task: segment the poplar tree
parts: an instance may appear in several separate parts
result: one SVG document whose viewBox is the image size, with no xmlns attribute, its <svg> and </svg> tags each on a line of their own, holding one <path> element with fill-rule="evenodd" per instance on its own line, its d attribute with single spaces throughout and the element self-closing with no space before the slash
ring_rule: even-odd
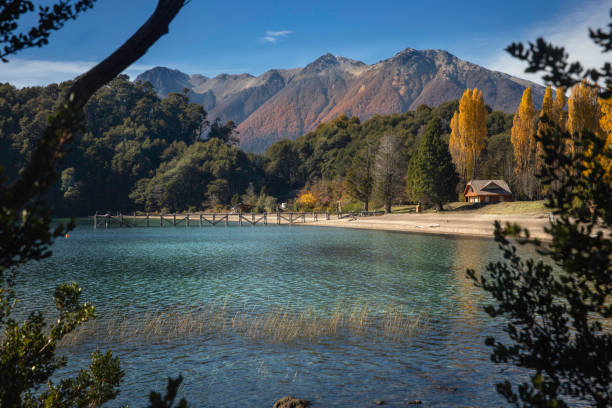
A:
<svg viewBox="0 0 612 408">
<path fill-rule="evenodd" d="M 546 88 L 542 103 L 542 107 L 539 116 L 540 119 L 546 117 L 551 120 L 553 120 L 555 116 L 554 109 L 555 111 L 555 102 L 552 96 L 552 89 L 549 84 Z M 539 133 L 544 131 L 548 129 L 550 125 L 544 121 L 538 121 L 537 129 Z M 540 145 L 540 143 L 537 144 Z"/>
<path fill-rule="evenodd" d="M 598 99 L 597 90 L 585 81 L 572 87 L 571 95 L 568 101 L 568 112 L 567 129 L 572 136 L 573 140 L 569 143 L 568 147 L 571 153 L 575 153 L 576 147 L 582 139 L 582 133 L 588 131 L 597 135 L 601 135 L 600 122 L 600 109 Z"/>
<path fill-rule="evenodd" d="M 564 110 L 565 108 L 566 100 L 565 91 L 566 91 L 565 87 L 559 87 L 556 89 L 555 100 L 553 106 L 553 114 L 551 118 L 555 124 L 556 124 L 561 128 L 565 127 L 566 118 L 566 114 Z"/>
<path fill-rule="evenodd" d="M 541 119 L 545 117 L 552 121 L 556 113 L 554 113 L 555 107 L 555 102 L 552 96 L 552 89 L 550 85 L 548 85 L 545 91 L 542 103 L 542 108 L 540 112 L 537 127 L 537 133 L 541 134 L 550 130 L 551 126 L 547 121 Z M 543 149 L 541 141 L 536 141 L 535 166 L 536 172 L 539 172 L 544 164 L 542 156 L 543 154 Z"/>
<path fill-rule="evenodd" d="M 535 110 L 531 94 L 531 88 L 529 87 L 523 91 L 522 99 L 517 112 L 514 117 L 511 133 L 511 142 L 513 147 L 515 163 L 515 174 L 523 193 L 530 198 L 534 198 L 535 188 L 533 181 L 535 173 L 535 161 L 536 143 L 535 139 L 536 125 L 536 121 Z"/>
<path fill-rule="evenodd" d="M 604 150 L 612 151 L 612 97 L 604 99 L 599 99 L 601 109 L 600 116 L 600 127 L 605 138 L 606 138 Z M 612 183 L 612 160 L 602 156 L 600 159 L 603 167 L 606 173 L 606 179 L 608 183 Z"/>
<path fill-rule="evenodd" d="M 422 141 L 409 163 L 408 172 L 408 189 L 411 199 L 437 205 L 439 210 L 443 210 L 443 203 L 456 199 L 456 186 L 459 180 L 446 143 L 441 139 L 442 129 L 440 117 L 433 117 L 428 124 Z"/>
<path fill-rule="evenodd" d="M 451 142 L 450 140 L 452 158 L 456 166 L 464 176 L 465 181 L 475 178 L 477 174 L 477 165 L 478 159 L 485 145 L 486 129 L 486 111 L 482 94 L 477 88 L 472 89 L 467 89 L 462 96 L 460 100 L 458 117 L 451 125 Z"/>
<path fill-rule="evenodd" d="M 467 177 L 466 171 L 467 161 L 467 150 L 464 139 L 461 136 L 459 129 L 459 112 L 455 111 L 450 123 L 451 133 L 449 141 L 449 150 L 457 172 L 463 181 L 465 181 Z"/>
</svg>

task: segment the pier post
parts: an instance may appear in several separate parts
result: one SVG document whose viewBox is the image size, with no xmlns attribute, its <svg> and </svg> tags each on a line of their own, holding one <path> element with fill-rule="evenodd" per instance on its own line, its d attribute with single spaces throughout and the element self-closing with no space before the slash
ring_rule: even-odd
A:
<svg viewBox="0 0 612 408">
<path fill-rule="evenodd" d="M 290 215 L 290 225 L 294 224 L 293 223 L 293 212 L 291 212 Z"/>
<path fill-rule="evenodd" d="M 111 214 L 107 213 L 105 219 L 105 228 L 109 228 L 110 220 L 110 215 Z"/>
<path fill-rule="evenodd" d="M 176 224 L 176 213 L 174 213 L 173 216 L 173 225 L 175 228 Z"/>
<path fill-rule="evenodd" d="M 277 215 L 276 213 L 277 217 L 277 225 L 280 225 L 280 213 L 277 209 Z"/>
<path fill-rule="evenodd" d="M 225 226 L 228 226 L 229 222 L 229 215 L 227 214 L 225 214 Z"/>
<path fill-rule="evenodd" d="M 187 213 L 186 218 L 186 227 L 189 227 L 190 225 L 190 217 L 189 213 Z"/>
<path fill-rule="evenodd" d="M 252 220 L 251 224 L 254 225 L 255 223 L 255 215 L 252 211 L 251 216 L 251 222 Z"/>
<path fill-rule="evenodd" d="M 119 222 L 120 228 L 123 227 L 123 216 L 121 212 L 119 215 Z"/>
<path fill-rule="evenodd" d="M 94 229 L 97 229 L 97 211 L 94 215 Z"/>
<path fill-rule="evenodd" d="M 146 227 L 149 227 L 150 223 L 149 213 L 146 213 Z"/>
<path fill-rule="evenodd" d="M 267 225 L 267 212 L 264 212 L 264 225 Z"/>
<path fill-rule="evenodd" d="M 160 214 L 160 227 L 163 227 L 163 214 Z"/>
<path fill-rule="evenodd" d="M 202 220 L 203 215 L 201 213 L 199 216 L 199 224 L 201 228 L 203 225 L 203 218 Z"/>
</svg>

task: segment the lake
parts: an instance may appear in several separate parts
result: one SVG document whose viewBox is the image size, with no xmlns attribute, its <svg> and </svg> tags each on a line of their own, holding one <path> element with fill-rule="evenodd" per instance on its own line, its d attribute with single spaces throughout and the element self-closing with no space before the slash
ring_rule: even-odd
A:
<svg viewBox="0 0 612 408">
<path fill-rule="evenodd" d="M 120 357 L 125 375 L 119 398 L 109 405 L 129 404 L 133 407 L 145 406 L 150 390 L 164 391 L 167 376 L 184 375 L 181 392 L 193 407 L 271 407 L 276 399 L 289 394 L 308 399 L 320 407 L 372 406 L 374 400 L 384 400 L 387 406 L 406 406 L 406 402 L 419 399 L 427 407 L 506 405 L 493 386 L 505 377 L 515 380 L 521 375 L 515 368 L 498 366 L 489 361 L 490 350 L 482 343 L 487 335 L 501 336 L 501 323 L 491 321 L 480 308 L 489 299 L 464 276 L 468 266 L 482 271 L 487 263 L 500 257 L 496 244 L 489 240 L 332 228 L 287 226 L 94 229 L 85 221 L 65 238 L 56 240 L 53 258 L 27 265 L 16 282 L 25 304 L 52 310 L 52 289 L 62 282 L 77 281 L 83 289 L 83 298 L 96 306 L 98 319 L 60 349 L 70 360 L 64 374 L 73 374 L 77 368 L 87 365 L 91 351 L 110 349 Z"/>
</svg>

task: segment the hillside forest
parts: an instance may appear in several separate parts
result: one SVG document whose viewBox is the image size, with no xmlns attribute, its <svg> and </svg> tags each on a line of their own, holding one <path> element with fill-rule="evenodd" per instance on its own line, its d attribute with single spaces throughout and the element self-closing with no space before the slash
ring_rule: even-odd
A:
<svg viewBox="0 0 612 408">
<path fill-rule="evenodd" d="M 358 118 L 341 115 L 293 141 L 282 140 L 272 145 L 262 155 L 241 151 L 235 124 L 211 119 L 200 105 L 190 102 L 186 93 L 172 93 L 161 99 L 149 83 L 131 82 L 127 76 L 119 76 L 97 92 L 87 104 L 84 130 L 76 137 L 59 181 L 46 197 L 56 216 L 81 216 L 107 211 L 129 213 L 136 211 L 163 212 L 210 210 L 226 210 L 239 203 L 249 203 L 255 211 L 275 211 L 279 202 L 289 202 L 289 208 L 304 210 L 336 210 L 339 203 L 344 211 L 378 208 L 390 209 L 391 204 L 419 201 L 437 205 L 459 199 L 465 182 L 471 178 L 506 179 L 518 198 L 535 199 L 541 197 L 543 186 L 533 185 L 531 176 L 544 164 L 538 161 L 538 147 L 534 137 L 538 127 L 537 118 L 544 112 L 572 127 L 587 127 L 602 135 L 610 133 L 610 105 L 588 93 L 588 86 L 577 86 L 565 111 L 565 92 L 560 88 L 553 99 L 551 88 L 547 89 L 541 111 L 536 111 L 528 87 L 516 115 L 490 110 L 478 90 L 466 90 L 460 101 L 446 102 L 437 107 L 419 106 L 415 111 L 383 116 L 376 115 L 362 122 Z M 0 162 L 6 182 L 14 179 L 26 162 L 60 96 L 70 84 L 63 84 L 18 89 L 9 84 L 0 84 Z"/>
</svg>

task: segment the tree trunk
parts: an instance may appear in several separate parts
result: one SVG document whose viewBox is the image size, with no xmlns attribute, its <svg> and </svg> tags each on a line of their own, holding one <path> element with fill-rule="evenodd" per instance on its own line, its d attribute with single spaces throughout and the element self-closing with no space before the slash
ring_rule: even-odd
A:
<svg viewBox="0 0 612 408">
<path fill-rule="evenodd" d="M 391 200 L 387 200 L 389 201 L 386 201 L 385 206 L 385 213 L 390 214 L 391 212 Z"/>
<path fill-rule="evenodd" d="M 364 209 L 367 213 L 369 210 L 369 200 L 365 200 L 364 203 Z"/>
</svg>

